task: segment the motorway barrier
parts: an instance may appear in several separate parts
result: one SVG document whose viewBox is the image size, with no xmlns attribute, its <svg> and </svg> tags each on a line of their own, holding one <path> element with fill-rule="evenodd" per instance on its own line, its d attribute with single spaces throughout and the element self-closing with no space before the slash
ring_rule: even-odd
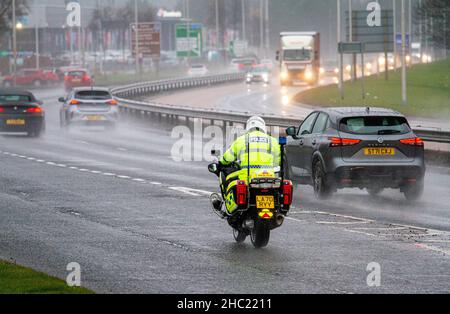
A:
<svg viewBox="0 0 450 314">
<path fill-rule="evenodd" d="M 161 119 L 164 117 L 172 121 L 182 118 L 188 121 L 192 119 L 199 119 L 208 120 L 213 124 L 217 121 L 221 121 L 226 125 L 245 124 L 247 120 L 253 113 L 247 112 L 240 112 L 228 110 L 223 110 L 199 108 L 194 108 L 151 102 L 143 102 L 130 99 L 138 97 L 160 92 L 190 88 L 194 88 L 219 84 L 236 81 L 242 81 L 245 77 L 245 73 L 230 73 L 215 75 L 175 79 L 171 79 L 133 84 L 112 89 L 113 94 L 119 102 L 121 113 L 137 117 L 154 117 L 155 115 Z M 450 130 L 446 130 L 422 128 L 415 128 L 414 132 L 425 141 L 450 144 Z M 303 120 L 292 115 L 286 115 L 280 116 L 274 115 L 260 114 L 265 120 L 267 125 L 271 127 L 281 127 L 298 126 Z"/>
</svg>

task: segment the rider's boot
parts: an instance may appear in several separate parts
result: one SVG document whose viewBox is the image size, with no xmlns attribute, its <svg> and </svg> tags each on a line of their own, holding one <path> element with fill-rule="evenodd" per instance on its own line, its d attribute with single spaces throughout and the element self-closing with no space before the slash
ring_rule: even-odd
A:
<svg viewBox="0 0 450 314">
<path fill-rule="evenodd" d="M 223 205 L 224 203 L 221 196 L 219 194 L 215 193 L 213 193 L 212 195 L 211 193 L 210 200 L 211 204 L 214 211 L 220 218 L 225 218 L 226 216 L 226 214 L 223 209 Z"/>
</svg>

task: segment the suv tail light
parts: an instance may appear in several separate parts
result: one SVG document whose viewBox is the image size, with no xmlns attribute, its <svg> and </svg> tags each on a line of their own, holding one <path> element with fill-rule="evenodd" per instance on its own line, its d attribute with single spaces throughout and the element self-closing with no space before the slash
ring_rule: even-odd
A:
<svg viewBox="0 0 450 314">
<path fill-rule="evenodd" d="M 90 77 L 88 75 L 84 75 L 82 79 L 82 81 L 86 82 L 89 81 L 90 81 Z"/>
<path fill-rule="evenodd" d="M 414 146 L 424 146 L 424 143 L 422 139 L 418 137 L 415 138 L 403 139 L 400 140 L 400 141 L 402 144 Z"/>
<path fill-rule="evenodd" d="M 106 102 L 108 105 L 114 106 L 118 105 L 118 102 L 117 101 L 113 99 L 114 100 L 110 100 Z"/>
<path fill-rule="evenodd" d="M 333 147 L 346 146 L 350 146 L 358 144 L 362 141 L 358 139 L 339 138 L 337 137 L 332 137 L 328 139 L 331 141 L 330 146 Z"/>
<path fill-rule="evenodd" d="M 237 184 L 236 190 L 237 202 L 236 200 L 237 205 L 246 205 L 247 203 L 247 195 L 248 191 L 247 186 L 245 181 L 238 181 Z"/>
<path fill-rule="evenodd" d="M 0 113 L 3 113 L 4 112 L 4 108 L 2 107 L 0 107 Z"/>
<path fill-rule="evenodd" d="M 283 183 L 282 189 L 283 195 L 283 205 L 291 206 L 293 199 L 293 186 L 292 181 L 288 180 L 284 180 Z"/>
<path fill-rule="evenodd" d="M 29 113 L 42 113 L 45 111 L 40 107 L 31 107 L 27 109 L 26 112 Z"/>
<path fill-rule="evenodd" d="M 76 105 L 80 104 L 80 101 L 76 100 L 71 100 L 70 103 L 70 105 Z"/>
</svg>

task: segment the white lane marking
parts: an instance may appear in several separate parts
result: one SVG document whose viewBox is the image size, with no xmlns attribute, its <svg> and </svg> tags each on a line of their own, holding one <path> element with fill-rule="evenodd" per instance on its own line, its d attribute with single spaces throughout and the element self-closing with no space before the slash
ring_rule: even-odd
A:
<svg viewBox="0 0 450 314">
<path fill-rule="evenodd" d="M 162 185 L 162 183 L 158 182 L 150 182 L 150 184 L 155 185 Z"/>
<path fill-rule="evenodd" d="M 185 187 L 179 187 L 187 191 L 194 193 L 203 194 L 209 196 L 214 193 L 209 191 L 197 189 Z"/>
<path fill-rule="evenodd" d="M 144 183 L 146 182 L 146 180 L 138 178 L 134 178 L 133 180 L 132 178 L 132 181 Z"/>
<path fill-rule="evenodd" d="M 57 164 L 55 165 L 62 168 L 66 168 L 68 166 L 64 164 Z"/>
<path fill-rule="evenodd" d="M 334 216 L 334 217 L 350 219 L 354 220 L 363 221 L 368 223 L 370 222 L 374 222 L 374 220 L 363 218 L 346 215 L 332 213 L 320 211 L 302 211 L 298 212 L 295 212 L 295 214 L 317 214 L 329 216 Z"/>
<path fill-rule="evenodd" d="M 362 234 L 367 236 L 374 237 L 379 237 L 375 234 L 361 231 L 350 229 L 346 229 L 345 227 L 344 231 L 352 233 Z"/>
<path fill-rule="evenodd" d="M 364 221 L 350 222 L 341 222 L 323 221 L 317 221 L 314 223 L 321 224 L 326 224 L 333 225 L 331 224 L 342 225 L 351 225 L 364 224 L 369 223 L 368 221 Z"/>
<path fill-rule="evenodd" d="M 124 152 L 127 152 L 129 150 L 125 148 L 118 147 L 117 150 Z"/>
<path fill-rule="evenodd" d="M 285 219 L 286 219 L 298 222 L 306 222 L 306 220 L 303 220 L 290 217 L 285 217 Z"/>
<path fill-rule="evenodd" d="M 91 174 L 101 174 L 101 171 L 94 170 L 89 172 L 93 173 Z"/>
<path fill-rule="evenodd" d="M 421 243 L 416 243 L 415 246 L 419 248 L 428 250 L 444 254 L 445 255 L 450 255 L 450 251 L 448 250 L 443 249 L 432 245 L 429 245 Z"/>
<path fill-rule="evenodd" d="M 124 179 L 131 179 L 131 177 L 130 176 L 122 175 L 118 175 L 117 178 Z"/>
<path fill-rule="evenodd" d="M 200 196 L 200 194 L 196 193 L 191 191 L 191 189 L 184 187 L 169 187 L 169 189 L 179 192 L 187 194 L 193 196 Z"/>
<path fill-rule="evenodd" d="M 53 162 L 52 162 L 46 162 L 47 165 L 52 165 L 53 166 L 57 164 Z"/>
<path fill-rule="evenodd" d="M 388 230 L 404 230 L 409 228 L 403 227 L 370 227 L 356 227 L 352 229 L 355 230 L 381 230 L 379 231 Z"/>
<path fill-rule="evenodd" d="M 106 173 L 102 173 L 102 175 L 107 176 L 116 176 L 116 174 L 114 173 L 108 173 L 104 172 Z"/>
</svg>

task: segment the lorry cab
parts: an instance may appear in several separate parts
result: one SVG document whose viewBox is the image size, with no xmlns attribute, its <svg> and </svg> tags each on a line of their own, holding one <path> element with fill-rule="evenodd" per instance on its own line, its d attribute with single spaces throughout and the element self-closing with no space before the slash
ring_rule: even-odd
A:
<svg viewBox="0 0 450 314">
<path fill-rule="evenodd" d="M 277 52 L 277 60 L 279 61 L 280 71 L 280 82 L 282 86 L 291 85 L 296 82 L 303 82 L 312 85 L 316 84 L 319 78 L 320 64 L 320 34 L 317 32 L 284 32 L 280 34 L 280 48 Z"/>
</svg>

